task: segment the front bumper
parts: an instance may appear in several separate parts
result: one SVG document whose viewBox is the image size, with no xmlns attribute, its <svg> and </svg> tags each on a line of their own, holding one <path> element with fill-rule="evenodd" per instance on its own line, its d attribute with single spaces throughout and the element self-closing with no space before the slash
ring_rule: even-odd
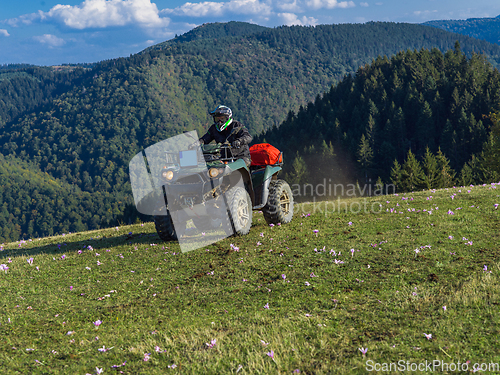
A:
<svg viewBox="0 0 500 375">
<path fill-rule="evenodd" d="M 222 176 L 214 179 L 209 178 L 200 173 L 185 177 L 179 176 L 175 181 L 163 184 L 165 191 L 169 210 L 173 210 L 177 211 L 182 210 L 190 217 L 197 216 L 219 216 L 221 207 L 224 207 L 222 195 L 223 191 L 221 187 L 222 181 Z"/>
</svg>

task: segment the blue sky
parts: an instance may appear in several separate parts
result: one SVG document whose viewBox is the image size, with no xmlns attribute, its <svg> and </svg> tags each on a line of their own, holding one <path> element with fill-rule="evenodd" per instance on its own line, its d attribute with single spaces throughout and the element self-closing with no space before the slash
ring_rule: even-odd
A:
<svg viewBox="0 0 500 375">
<path fill-rule="evenodd" d="M 39 65 L 55 65 L 67 63 L 86 63 L 127 56 L 138 52 L 149 46 L 172 38 L 177 34 L 182 34 L 201 24 L 211 22 L 244 21 L 270 27 L 285 25 L 309 25 L 347 23 L 363 23 L 369 21 L 385 21 L 419 23 L 431 20 L 446 19 L 463 19 L 481 17 L 495 17 L 500 15 L 500 0 L 418 0 L 414 1 L 400 0 L 247 0 L 202 1 L 192 0 L 26 0 L 19 1 L 0 0 L 0 64 L 27 63 Z"/>
</svg>

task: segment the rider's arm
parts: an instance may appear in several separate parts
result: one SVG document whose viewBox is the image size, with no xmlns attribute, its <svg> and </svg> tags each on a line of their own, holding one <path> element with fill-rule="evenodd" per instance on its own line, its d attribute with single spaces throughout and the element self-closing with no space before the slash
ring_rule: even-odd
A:
<svg viewBox="0 0 500 375">
<path fill-rule="evenodd" d="M 240 131 L 238 132 L 237 137 L 236 139 L 239 140 L 241 145 L 247 145 L 251 143 L 253 139 L 252 135 L 251 135 L 245 127 L 242 127 Z"/>
<path fill-rule="evenodd" d="M 211 142 L 214 138 L 211 131 L 212 130 L 212 126 L 207 132 L 206 134 L 202 136 L 199 140 L 202 144 L 207 144 Z"/>
</svg>

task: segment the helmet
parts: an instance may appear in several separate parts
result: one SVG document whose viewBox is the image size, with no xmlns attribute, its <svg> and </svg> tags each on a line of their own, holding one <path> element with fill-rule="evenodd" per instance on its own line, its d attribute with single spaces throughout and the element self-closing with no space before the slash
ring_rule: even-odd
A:
<svg viewBox="0 0 500 375">
<path fill-rule="evenodd" d="M 214 117 L 214 121 L 217 129 L 219 132 L 222 131 L 228 127 L 232 122 L 232 112 L 230 108 L 226 106 L 220 105 L 213 111 L 209 114 Z M 215 121 L 215 117 L 220 117 L 218 116 L 223 116 L 225 117 L 225 121 Z"/>
</svg>

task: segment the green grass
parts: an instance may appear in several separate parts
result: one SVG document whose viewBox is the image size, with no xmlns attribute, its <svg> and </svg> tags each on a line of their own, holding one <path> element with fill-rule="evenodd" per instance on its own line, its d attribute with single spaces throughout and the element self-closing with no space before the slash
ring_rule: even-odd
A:
<svg viewBox="0 0 500 375">
<path fill-rule="evenodd" d="M 202 249 L 182 254 L 176 242 L 162 243 L 157 236 L 152 223 L 4 244 L 0 259 L 10 269 L 0 272 L 0 366 L 2 374 L 93 374 L 102 367 L 103 373 L 150 374 L 292 374 L 298 369 L 301 374 L 362 374 L 368 372 L 367 364 L 398 362 L 418 364 L 440 360 L 449 364 L 470 361 L 469 370 L 476 363 L 499 363 L 500 304 L 500 210 L 493 205 L 500 203 L 500 187 L 489 185 L 368 198 L 368 210 L 372 207 L 381 213 L 336 211 L 305 213 L 312 205 L 301 206 L 291 224 L 269 227 L 261 214 L 255 213 L 251 233 L 245 237 L 229 238 Z M 364 197 L 344 201 L 349 205 L 358 202 L 364 205 Z M 211 348 L 207 345 L 214 338 L 217 344 Z M 364 358 L 359 348 L 368 348 Z M 267 354 L 273 350 L 274 360 Z"/>
</svg>

